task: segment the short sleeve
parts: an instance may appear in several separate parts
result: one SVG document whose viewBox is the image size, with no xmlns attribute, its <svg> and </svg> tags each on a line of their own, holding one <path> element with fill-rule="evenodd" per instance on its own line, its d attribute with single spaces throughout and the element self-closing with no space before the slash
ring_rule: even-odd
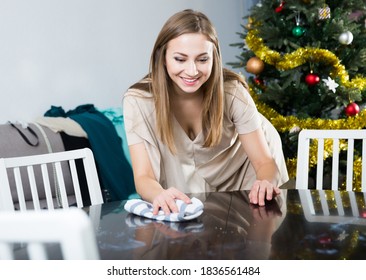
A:
<svg viewBox="0 0 366 280">
<path fill-rule="evenodd" d="M 133 95 L 128 94 L 128 91 L 123 98 L 123 106 L 124 122 L 126 134 L 128 145 L 132 145 L 144 142 L 141 136 L 141 131 L 144 124 L 142 115 L 140 111 L 140 106 L 138 105 L 137 98 Z"/>
<path fill-rule="evenodd" d="M 253 99 L 252 98 L 249 93 L 246 89 L 241 83 L 237 82 L 230 82 L 230 86 L 229 84 L 227 94 L 229 97 L 229 108 L 230 116 L 231 120 L 234 124 L 238 133 L 241 134 L 246 134 L 251 132 L 259 128 L 261 124 L 260 116 Z"/>
</svg>

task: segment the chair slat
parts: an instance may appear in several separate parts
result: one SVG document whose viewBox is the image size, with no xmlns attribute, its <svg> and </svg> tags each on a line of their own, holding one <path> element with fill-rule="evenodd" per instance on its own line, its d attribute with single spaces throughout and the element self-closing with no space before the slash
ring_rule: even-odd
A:
<svg viewBox="0 0 366 280">
<path fill-rule="evenodd" d="M 32 198 L 33 204 L 35 210 L 39 210 L 41 209 L 39 201 L 39 197 L 38 193 L 37 184 L 35 179 L 33 166 L 28 166 L 27 169 L 30 186 Z"/>
<path fill-rule="evenodd" d="M 359 217 L 360 215 L 359 210 L 357 204 L 356 197 L 354 192 L 350 192 L 348 193 L 349 195 L 350 203 L 352 211 L 353 216 L 355 217 Z"/>
<path fill-rule="evenodd" d="M 68 200 L 66 190 L 61 164 L 60 162 L 56 162 L 55 165 L 57 180 L 59 187 L 59 192 L 60 190 L 62 208 L 69 208 Z"/>
<path fill-rule="evenodd" d="M 337 207 L 338 215 L 340 216 L 344 216 L 345 214 L 345 213 L 342 200 L 340 192 L 335 192 L 335 199 Z"/>
<path fill-rule="evenodd" d="M 83 162 L 84 167 L 86 176 L 87 184 L 89 187 L 90 200 L 94 202 L 93 204 L 98 204 L 102 203 L 102 199 L 101 194 L 99 190 L 100 189 L 98 175 L 95 171 L 96 168 L 95 165 L 94 157 L 92 151 L 89 149 L 84 149 L 83 152 L 84 153 Z"/>
<path fill-rule="evenodd" d="M 20 210 L 26 210 L 27 208 L 26 206 L 24 193 L 22 180 L 21 177 L 20 168 L 18 167 L 14 167 L 13 171 L 15 182 L 17 193 Z"/>
<path fill-rule="evenodd" d="M 15 210 L 14 207 L 13 199 L 9 182 L 10 181 L 6 180 L 1 181 L 1 178 L 7 178 L 8 176 L 8 171 L 6 167 L 5 168 L 5 163 L 3 158 L 0 158 L 0 207 L 0 211 L 4 210 L 13 211 Z"/>
<path fill-rule="evenodd" d="M 307 189 L 308 187 L 308 176 L 307 172 L 309 169 L 309 153 L 310 139 L 306 137 L 299 137 L 299 148 L 301 145 L 301 152 L 298 152 L 297 168 L 296 183 L 296 188 L 301 189 Z"/>
<path fill-rule="evenodd" d="M 69 161 L 70 167 L 72 180 L 75 193 L 76 201 L 77 205 L 79 208 L 83 207 L 82 197 L 81 194 L 79 181 L 76 167 L 75 160 L 71 160 Z"/>
<path fill-rule="evenodd" d="M 330 216 L 328 215 L 330 214 L 328 204 L 326 199 L 326 195 L 324 191 L 325 190 L 319 190 L 320 200 L 323 214 L 326 216 Z"/>
<path fill-rule="evenodd" d="M 353 181 L 353 171 L 354 153 L 354 139 L 349 138 L 348 140 L 347 155 L 347 162 L 346 181 L 346 190 L 348 191 L 352 191 Z"/>
<path fill-rule="evenodd" d="M 318 143 L 317 156 L 318 159 L 317 164 L 317 169 L 316 188 L 318 189 L 322 189 L 323 187 L 323 172 L 324 174 L 323 160 L 322 160 L 324 156 L 324 139 L 318 139 Z"/>
<path fill-rule="evenodd" d="M 44 187 L 46 198 L 47 208 L 50 210 L 54 210 L 55 208 L 54 206 L 52 194 L 48 172 L 47 164 L 41 164 L 41 168 L 42 176 Z"/>
<path fill-rule="evenodd" d="M 48 260 L 46 248 L 44 243 L 38 242 L 30 242 L 27 247 L 27 251 L 30 259 L 35 260 Z"/>
<path fill-rule="evenodd" d="M 339 167 L 339 139 L 337 138 L 335 138 L 333 142 L 333 146 L 332 148 L 333 152 L 332 165 L 332 190 L 338 190 L 338 186 L 339 176 L 338 177 L 339 171 L 338 173 Z"/>
</svg>

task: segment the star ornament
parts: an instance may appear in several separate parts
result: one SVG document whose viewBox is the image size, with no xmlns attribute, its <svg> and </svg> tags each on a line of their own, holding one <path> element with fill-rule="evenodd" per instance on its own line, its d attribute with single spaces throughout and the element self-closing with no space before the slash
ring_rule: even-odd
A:
<svg viewBox="0 0 366 280">
<path fill-rule="evenodd" d="M 336 92 L 336 88 L 340 85 L 334 81 L 334 80 L 329 77 L 327 79 L 323 79 L 323 82 L 328 86 L 329 90 L 333 91 L 334 94 Z"/>
</svg>

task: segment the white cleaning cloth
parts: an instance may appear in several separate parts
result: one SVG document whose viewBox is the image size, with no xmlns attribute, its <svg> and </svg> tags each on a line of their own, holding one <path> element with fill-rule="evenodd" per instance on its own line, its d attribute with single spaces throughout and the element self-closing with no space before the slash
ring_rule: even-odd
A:
<svg viewBox="0 0 366 280">
<path fill-rule="evenodd" d="M 175 200 L 178 207 L 179 213 L 170 213 L 169 215 L 165 215 L 161 209 L 156 216 L 152 214 L 153 208 L 152 204 L 143 200 L 139 199 L 132 199 L 128 200 L 124 206 L 124 209 L 129 212 L 134 214 L 148 218 L 162 221 L 177 222 L 191 220 L 201 215 L 203 211 L 203 203 L 198 199 L 193 197 L 191 200 L 192 203 L 188 204 L 185 203 L 181 200 Z"/>
</svg>

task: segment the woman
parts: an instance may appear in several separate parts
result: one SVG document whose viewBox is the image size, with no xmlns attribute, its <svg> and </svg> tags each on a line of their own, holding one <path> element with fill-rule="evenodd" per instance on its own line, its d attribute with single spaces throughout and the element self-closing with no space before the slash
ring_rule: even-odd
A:
<svg viewBox="0 0 366 280">
<path fill-rule="evenodd" d="M 217 34 L 209 19 L 204 14 L 191 10 L 184 10 L 173 15 L 165 24 L 159 34 L 152 51 L 149 74 L 125 93 L 123 101 L 125 124 L 136 188 L 142 199 L 153 203 L 153 213 L 156 214 L 160 208 L 167 214 L 178 210 L 174 200 L 180 199 L 189 204 L 190 200 L 186 193 L 192 193 L 212 191 L 229 191 L 243 189 L 250 189 L 250 202 L 261 206 L 280 193 L 279 185 L 284 183 L 288 179 L 281 148 L 278 144 L 276 153 L 280 150 L 278 163 L 282 165 L 280 171 L 272 155 L 262 127 L 272 127 L 258 112 L 246 88 L 245 82 L 240 76 L 229 70 L 223 69 Z M 279 136 L 272 131 L 269 135 L 275 135 L 274 141 L 278 142 Z"/>
</svg>

